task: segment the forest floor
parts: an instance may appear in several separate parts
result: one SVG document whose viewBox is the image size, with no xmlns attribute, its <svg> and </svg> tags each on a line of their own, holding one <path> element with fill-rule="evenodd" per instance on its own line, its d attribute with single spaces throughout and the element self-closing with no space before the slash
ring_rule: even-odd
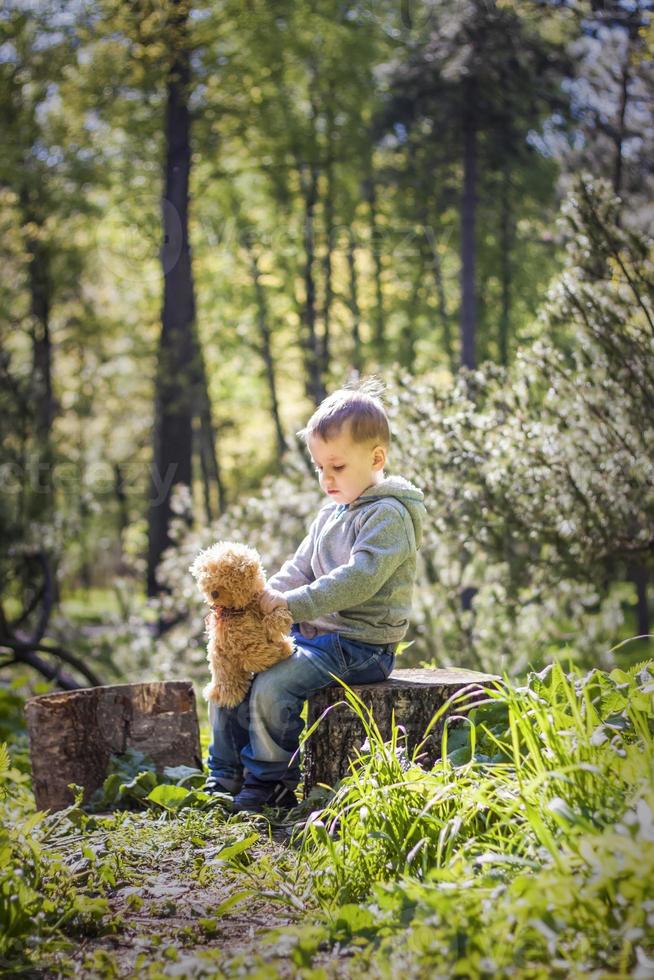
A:
<svg viewBox="0 0 654 980">
<path fill-rule="evenodd" d="M 321 952 L 312 941 L 311 969 L 303 969 L 302 935 L 311 935 L 311 912 L 282 894 L 279 879 L 269 871 L 296 861 L 296 851 L 290 844 L 290 827 L 272 825 L 263 817 L 242 819 L 234 817 L 222 824 L 206 813 L 209 840 L 198 834 L 202 815 L 198 811 L 186 840 L 178 839 L 183 822 L 154 820 L 150 813 L 128 813 L 116 829 L 84 832 L 83 842 L 87 855 L 90 847 L 100 861 L 113 856 L 112 865 L 118 872 L 114 886 L 102 888 L 109 907 L 98 934 L 81 935 L 68 948 L 56 952 L 50 966 L 37 974 L 45 980 L 63 977 L 106 978 L 212 977 L 325 978 L 349 977 L 353 949 L 337 944 Z M 222 863 L 218 856 L 235 840 L 254 840 L 239 860 Z M 67 855 L 72 870 L 84 860 L 81 843 Z"/>
</svg>

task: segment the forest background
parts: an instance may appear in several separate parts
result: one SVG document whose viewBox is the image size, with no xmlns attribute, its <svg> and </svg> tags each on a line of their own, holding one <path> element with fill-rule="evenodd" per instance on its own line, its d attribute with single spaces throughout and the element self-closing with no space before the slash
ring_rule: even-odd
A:
<svg viewBox="0 0 654 980">
<path fill-rule="evenodd" d="M 295 434 L 327 390 L 372 372 L 385 380 L 394 436 L 389 472 L 401 472 L 425 491 L 429 517 L 419 571 L 415 616 L 400 666 L 428 663 L 519 673 L 563 655 L 587 667 L 643 658 L 646 638 L 611 652 L 623 639 L 650 633 L 653 514 L 654 394 L 652 252 L 654 130 L 651 3 L 554 0 L 208 2 L 204 0 L 14 2 L 0 12 L 0 216 L 3 277 L 0 292 L 2 479 L 0 648 L 2 678 L 27 677 L 33 692 L 90 683 L 206 675 L 203 609 L 187 567 L 198 550 L 222 537 L 257 545 L 271 574 L 299 543 L 321 498 L 313 472 Z"/>
<path fill-rule="evenodd" d="M 11 976 L 292 976 L 651 977 L 654 969 L 654 680 L 651 656 L 651 582 L 654 557 L 654 47 L 650 0 L 3 0 L 0 26 L 0 974 Z M 411 627 L 396 665 L 459 666 L 506 674 L 503 687 L 449 703 L 467 723 L 445 728 L 438 761 L 407 755 L 396 724 L 387 743 L 372 725 L 353 771 L 331 790 L 316 788 L 291 814 L 248 818 L 203 791 L 204 773 L 178 765 L 159 772 L 140 752 L 116 755 L 96 800 L 51 813 L 35 809 L 24 699 L 80 685 L 191 678 L 196 686 L 203 759 L 210 736 L 200 691 L 207 678 L 203 604 L 188 569 L 198 550 L 224 537 L 258 546 L 270 574 L 298 545 L 323 498 L 297 433 L 325 392 L 370 373 L 383 378 L 394 435 L 388 472 L 409 477 L 426 494 L 427 514 Z"/>
</svg>

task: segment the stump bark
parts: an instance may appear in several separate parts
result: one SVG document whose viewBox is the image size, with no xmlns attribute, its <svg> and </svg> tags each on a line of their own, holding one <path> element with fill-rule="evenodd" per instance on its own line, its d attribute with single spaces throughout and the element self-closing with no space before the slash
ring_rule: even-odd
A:
<svg viewBox="0 0 654 980">
<path fill-rule="evenodd" d="M 109 685 L 34 697 L 26 702 L 26 710 L 35 799 L 38 809 L 61 810 L 75 801 L 68 784 L 73 783 L 84 787 L 83 802 L 87 802 L 106 777 L 111 754 L 121 755 L 130 748 L 141 751 L 153 760 L 158 770 L 168 766 L 186 765 L 201 769 L 202 763 L 195 695 L 191 681 L 186 680 Z"/>
<path fill-rule="evenodd" d="M 390 739 L 393 712 L 396 724 L 405 730 L 406 736 L 402 743 L 409 755 L 420 742 L 435 712 L 454 694 L 467 689 L 471 696 L 447 709 L 435 724 L 421 751 L 421 764 L 429 768 L 439 757 L 445 718 L 449 717 L 448 729 L 460 723 L 458 716 L 465 715 L 466 705 L 475 701 L 485 685 L 495 686 L 502 681 L 498 676 L 464 669 L 422 669 L 395 669 L 387 681 L 374 684 L 353 686 L 352 690 L 370 709 L 384 739 Z M 315 732 L 305 741 L 305 795 L 318 783 L 332 787 L 350 771 L 350 762 L 364 743 L 365 731 L 357 716 L 347 704 L 338 704 L 345 700 L 343 688 L 336 683 L 320 690 L 308 700 L 307 729 L 326 711 Z"/>
</svg>

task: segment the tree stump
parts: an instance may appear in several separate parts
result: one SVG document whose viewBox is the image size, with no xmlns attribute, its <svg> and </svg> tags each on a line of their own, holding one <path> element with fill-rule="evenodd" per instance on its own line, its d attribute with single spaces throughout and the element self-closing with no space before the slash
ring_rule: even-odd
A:
<svg viewBox="0 0 654 980">
<path fill-rule="evenodd" d="M 195 696 L 191 681 L 186 680 L 101 686 L 39 696 L 27 700 L 26 707 L 35 800 L 39 809 L 61 810 L 75 801 L 68 784 L 73 783 L 84 787 L 83 802 L 87 802 L 106 777 L 111 754 L 121 755 L 131 748 L 141 751 L 153 760 L 158 770 L 168 766 L 187 765 L 201 770 L 202 764 Z"/>
<path fill-rule="evenodd" d="M 465 669 L 395 669 L 387 680 L 380 683 L 353 686 L 352 690 L 372 711 L 373 717 L 385 740 L 390 739 L 392 712 L 396 723 L 406 731 L 406 740 L 403 744 L 408 754 L 420 743 L 435 712 L 454 694 L 466 688 L 471 696 L 447 709 L 434 726 L 421 751 L 423 765 L 430 766 L 439 758 L 445 717 L 465 714 L 467 704 L 475 701 L 485 685 L 496 686 L 501 680 L 498 676 Z M 305 796 L 318 782 L 332 787 L 350 771 L 350 762 L 364 743 L 365 731 L 357 716 L 347 704 L 338 704 L 346 698 L 341 685 L 334 684 L 320 690 L 308 700 L 307 728 L 311 727 L 323 712 L 327 712 L 314 732 L 305 743 Z M 453 716 L 448 723 L 448 729 L 461 722 Z"/>
</svg>

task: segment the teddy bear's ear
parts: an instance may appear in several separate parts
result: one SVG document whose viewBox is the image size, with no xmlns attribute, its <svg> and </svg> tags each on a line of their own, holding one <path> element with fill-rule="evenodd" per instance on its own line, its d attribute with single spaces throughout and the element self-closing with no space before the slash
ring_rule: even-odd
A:
<svg viewBox="0 0 654 980">
<path fill-rule="evenodd" d="M 220 542 L 200 551 L 195 557 L 188 570 L 196 579 L 200 578 L 204 571 L 209 560 L 216 557 L 219 553 L 221 544 Z"/>
<path fill-rule="evenodd" d="M 199 581 L 205 572 L 209 556 L 212 549 L 208 548 L 198 553 L 188 569 L 191 575 L 198 581 Z"/>
</svg>

